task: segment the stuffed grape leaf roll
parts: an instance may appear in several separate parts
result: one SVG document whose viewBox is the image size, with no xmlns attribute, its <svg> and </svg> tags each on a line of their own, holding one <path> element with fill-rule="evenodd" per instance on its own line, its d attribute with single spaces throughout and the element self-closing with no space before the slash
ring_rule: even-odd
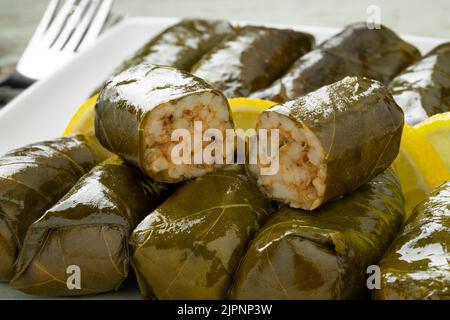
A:
<svg viewBox="0 0 450 320">
<path fill-rule="evenodd" d="M 116 73 L 120 73 L 132 66 L 143 63 L 171 66 L 182 70 L 189 71 L 192 67 L 201 57 L 218 44 L 228 35 L 234 33 L 234 29 L 228 22 L 219 20 L 189 19 L 183 19 L 178 23 L 164 30 L 159 34 L 153 38 L 133 55 L 133 57 L 124 62 Z"/>
<path fill-rule="evenodd" d="M 187 182 L 162 204 L 145 218 L 133 232 L 131 239 L 133 250 L 133 263 L 142 295 L 146 298 L 153 297 L 160 299 L 224 299 L 227 295 L 232 277 L 240 261 L 248 242 L 254 233 L 269 215 L 271 209 L 270 205 L 242 168 L 229 168 L 223 171 L 212 173 Z"/>
<path fill-rule="evenodd" d="M 128 237 L 135 226 L 154 208 L 162 202 L 166 191 L 165 186 L 145 178 L 137 169 L 125 164 L 117 158 L 112 158 L 103 162 L 82 177 L 65 196 L 51 208 L 37 221 L 30 226 L 17 262 L 17 272 L 11 282 L 12 287 L 30 294 L 49 296 L 74 296 L 99 293 L 118 289 L 129 272 L 129 259 Z M 73 267 L 78 269 L 78 288 L 75 278 L 71 278 Z"/>
<path fill-rule="evenodd" d="M 229 98 L 236 97 L 246 97 L 252 92 L 266 87 L 283 74 L 296 59 L 312 49 L 314 45 L 314 39 L 312 35 L 292 30 L 287 30 L 254 26 L 246 26 L 238 29 L 236 33 L 229 35 L 223 42 L 208 53 L 193 67 L 192 72 L 220 90 Z"/>
<path fill-rule="evenodd" d="M 403 110 L 405 114 L 405 121 L 407 124 L 414 125 L 425 120 L 429 117 L 435 114 L 450 111 L 450 43 L 445 43 L 435 48 L 419 61 L 409 67 L 391 81 L 389 88 L 396 101 Z"/>
<path fill-rule="evenodd" d="M 412 45 L 404 41 L 391 30 L 382 25 L 380 29 L 368 29 L 365 21 L 348 25 L 343 31 L 323 42 L 319 47 L 299 58 L 282 77 L 266 88 L 254 93 L 252 97 L 272 100 L 278 102 L 283 102 L 306 94 L 323 86 L 337 81 L 347 76 L 367 77 L 381 82 L 386 85 L 390 82 L 393 77 L 420 58 L 420 52 Z"/>
<path fill-rule="evenodd" d="M 400 233 L 379 264 L 381 271 L 381 288 L 373 293 L 374 299 L 411 299 L 415 300 L 422 299 L 437 299 L 450 300 L 450 181 L 447 181 L 432 191 L 428 197 L 416 207 Z"/>
<path fill-rule="evenodd" d="M 231 299 L 357 299 L 367 297 L 368 291 L 366 285 L 367 267 L 377 263 L 401 226 L 404 218 L 404 202 L 399 181 L 390 168 L 354 192 L 338 200 L 329 203 L 312 212 L 286 207 L 275 213 L 258 233 L 250 245 L 238 270 L 231 293 Z"/>
<path fill-rule="evenodd" d="M 189 133 L 188 138 L 194 137 L 194 133 L 202 136 L 209 129 L 220 130 L 222 137 L 226 136 L 226 130 L 234 127 L 228 102 L 221 92 L 213 88 L 201 79 L 186 72 L 169 67 L 141 64 L 125 71 L 111 79 L 102 90 L 97 101 L 95 112 L 95 129 L 96 135 L 102 145 L 112 152 L 117 154 L 156 180 L 171 183 L 193 178 L 215 170 L 216 163 L 208 163 L 204 161 L 195 162 L 193 158 L 178 162 L 174 159 L 172 151 L 180 142 L 172 139 L 172 134 L 177 130 Z M 210 143 L 205 141 L 200 141 L 201 145 L 193 145 L 188 142 L 188 147 L 201 149 Z M 227 156 L 226 150 L 219 162 L 225 163 Z M 228 157 L 235 151 L 229 148 Z M 182 152 L 191 156 L 191 152 Z"/>
<path fill-rule="evenodd" d="M 378 82 L 364 78 L 347 77 L 342 80 L 319 89 L 304 96 L 282 104 L 276 105 L 262 113 L 257 124 L 257 130 L 263 129 L 271 132 L 278 130 L 279 140 L 278 171 L 273 174 L 264 174 L 263 169 L 268 165 L 261 161 L 249 167 L 268 197 L 288 204 L 292 207 L 312 210 L 329 200 L 353 191 L 386 169 L 398 155 L 403 125 L 403 113 L 390 94 L 385 86 Z"/>
<path fill-rule="evenodd" d="M 32 144 L 11 151 L 0 157 L 0 281 L 8 281 L 13 275 L 13 265 L 26 233 L 29 226 L 44 214 L 46 210 L 56 203 L 76 182 L 79 178 L 93 167 L 98 162 L 98 157 L 91 149 L 84 137 L 80 136 L 71 136 Z"/>
</svg>

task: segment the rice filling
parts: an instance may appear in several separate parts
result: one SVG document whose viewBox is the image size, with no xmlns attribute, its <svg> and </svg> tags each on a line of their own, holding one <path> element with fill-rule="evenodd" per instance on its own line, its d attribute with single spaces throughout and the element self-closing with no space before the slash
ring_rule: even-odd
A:
<svg viewBox="0 0 450 320">
<path fill-rule="evenodd" d="M 166 175 L 169 179 L 174 180 L 185 178 L 190 178 L 203 175 L 214 170 L 214 164 L 200 163 L 194 163 L 194 153 L 195 149 L 201 146 L 194 146 L 194 134 L 203 136 L 204 132 L 211 128 L 217 129 L 221 132 L 223 137 L 225 137 L 225 130 L 233 128 L 230 114 L 225 99 L 214 92 L 204 92 L 206 93 L 188 95 L 173 102 L 169 102 L 162 104 L 149 113 L 144 121 L 143 128 L 144 137 L 143 141 L 144 159 L 144 167 L 148 174 L 152 176 L 160 174 Z M 188 163 L 176 164 L 172 158 L 172 149 L 181 141 L 173 141 L 172 134 L 177 129 L 185 129 L 189 131 L 191 139 L 190 158 L 192 161 Z M 202 132 L 195 132 L 194 122 L 200 121 L 202 125 Z M 201 145 L 202 150 L 211 142 L 202 140 Z M 226 155 L 225 149 L 223 155 L 223 163 L 225 163 Z"/>
<path fill-rule="evenodd" d="M 295 208 L 307 208 L 314 209 L 320 205 L 325 192 L 325 183 L 327 168 L 324 160 L 324 152 L 321 144 L 316 136 L 309 128 L 304 125 L 299 126 L 293 121 L 286 116 L 273 112 L 262 113 L 256 129 L 278 129 L 280 141 L 279 144 L 279 173 L 272 175 L 260 175 L 260 169 L 264 166 L 260 162 L 256 165 L 251 165 L 250 169 L 257 178 L 257 182 L 264 190 L 268 194 L 269 198 L 273 198 L 286 203 Z"/>
</svg>

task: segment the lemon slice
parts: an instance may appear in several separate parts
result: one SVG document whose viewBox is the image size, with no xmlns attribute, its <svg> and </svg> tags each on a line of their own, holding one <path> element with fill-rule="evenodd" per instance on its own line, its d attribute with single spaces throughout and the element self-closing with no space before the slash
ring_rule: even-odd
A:
<svg viewBox="0 0 450 320">
<path fill-rule="evenodd" d="M 88 135 L 95 134 L 94 124 L 95 106 L 98 96 L 98 94 L 93 96 L 87 100 L 80 106 L 72 117 L 65 129 L 63 135 L 79 134 L 83 134 Z"/>
<path fill-rule="evenodd" d="M 394 167 L 401 181 L 402 190 L 405 200 L 405 209 L 408 217 L 412 210 L 418 203 L 424 199 L 429 192 L 429 189 L 424 179 L 423 174 L 416 163 L 417 156 L 415 151 L 414 142 L 416 139 L 416 133 L 413 127 L 406 125 L 403 130 L 401 145 L 399 153 L 393 164 Z"/>
<path fill-rule="evenodd" d="M 95 105 L 99 94 L 93 96 L 87 100 L 80 106 L 72 117 L 65 129 L 62 136 L 65 136 L 75 134 L 79 134 L 84 135 L 91 147 L 96 151 L 98 155 L 101 159 L 105 159 L 113 155 L 101 145 L 95 135 L 95 127 L 94 123 L 95 119 Z"/>
<path fill-rule="evenodd" d="M 394 162 L 394 167 L 400 178 L 403 192 L 405 197 L 407 216 L 416 205 L 423 200 L 430 191 L 444 182 L 450 179 L 450 112 L 431 116 L 429 119 L 422 123 L 413 127 L 405 126 L 403 133 L 399 155 Z"/>
<path fill-rule="evenodd" d="M 259 115 L 265 110 L 277 104 L 275 102 L 267 100 L 244 98 L 232 98 L 228 100 L 232 113 L 232 115 L 236 129 L 240 128 L 244 130 L 250 129 L 254 129 L 256 125 Z"/>
<path fill-rule="evenodd" d="M 450 112 L 435 115 L 423 122 L 415 126 L 415 130 L 421 139 L 417 143 L 424 144 L 428 144 L 426 151 L 428 152 L 424 158 L 428 160 L 427 175 L 427 182 L 431 189 L 438 186 L 446 180 L 450 179 Z"/>
</svg>

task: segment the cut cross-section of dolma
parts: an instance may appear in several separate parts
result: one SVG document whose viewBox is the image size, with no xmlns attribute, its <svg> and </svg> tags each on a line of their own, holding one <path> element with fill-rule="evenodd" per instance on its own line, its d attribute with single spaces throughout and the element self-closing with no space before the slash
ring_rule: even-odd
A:
<svg viewBox="0 0 450 320">
<path fill-rule="evenodd" d="M 128 237 L 133 228 L 152 210 L 163 201 L 166 190 L 165 186 L 150 180 L 133 167 L 126 165 L 118 158 L 111 158 L 95 167 L 81 178 L 65 196 L 44 214 L 41 218 L 30 226 L 17 261 L 17 273 L 11 281 L 13 287 L 29 294 L 49 296 L 74 296 L 99 293 L 118 289 L 128 273 L 130 260 L 128 245 Z"/>
<path fill-rule="evenodd" d="M 122 64 L 116 73 L 120 73 L 132 66 L 143 63 L 171 66 L 182 70 L 189 71 L 192 67 L 204 54 L 217 45 L 228 35 L 234 32 L 233 28 L 228 22 L 219 20 L 185 19 L 166 29 L 152 39 L 139 50 L 129 59 Z"/>
<path fill-rule="evenodd" d="M 198 161 L 187 151 L 182 153 L 188 155 L 188 159 L 181 159 L 174 161 L 172 153 L 174 146 L 187 142 L 173 141 L 172 135 L 176 129 L 183 129 L 189 133 L 188 138 L 192 140 L 188 145 L 193 153 L 199 151 L 201 156 L 203 148 L 211 143 L 203 140 L 203 134 L 209 129 L 219 130 L 223 138 L 226 134 L 226 129 L 234 127 L 228 102 L 221 92 L 213 88 L 202 80 L 188 73 L 169 67 L 141 64 L 125 71 L 110 80 L 102 90 L 97 101 L 95 115 L 95 130 L 97 138 L 104 147 L 120 156 L 130 163 L 138 167 L 148 175 L 159 181 L 172 182 L 180 181 L 199 176 L 214 170 L 216 164 L 225 163 L 227 158 L 232 156 L 234 150 L 225 150 L 217 163 L 209 163 L 202 160 Z M 201 138 L 200 144 L 195 144 L 194 133 Z"/>
<path fill-rule="evenodd" d="M 254 26 L 246 26 L 241 28 L 235 33 L 230 35 L 220 44 L 203 57 L 192 69 L 192 73 L 198 76 L 219 89 L 229 98 L 241 96 L 246 97 L 252 92 L 266 87 L 282 75 L 296 59 L 312 49 L 314 45 L 314 39 L 312 35 L 292 30 L 287 30 Z"/>
<path fill-rule="evenodd" d="M 231 292 L 231 298 L 236 299 L 354 299 L 365 298 L 369 295 L 366 284 L 368 279 L 367 268 L 377 263 L 401 226 L 404 218 L 404 202 L 399 181 L 390 168 L 354 192 L 338 200 L 329 203 L 313 212 L 285 207 L 273 215 L 256 236 L 250 245 L 237 272 Z"/>
<path fill-rule="evenodd" d="M 81 136 L 71 136 L 48 141 L 36 143 L 11 151 L 0 157 L 0 281 L 7 281 L 13 276 L 13 265 L 28 227 L 39 218 L 73 186 L 79 178 L 94 166 L 98 160 L 97 156 L 90 148 L 86 140 Z"/>
<path fill-rule="evenodd" d="M 414 209 L 413 213 L 408 219 L 404 227 L 379 264 L 381 271 L 381 288 L 373 293 L 374 299 L 411 299 L 415 300 L 422 299 L 437 299 L 450 300 L 450 180 L 432 191 L 428 197 Z"/>
<path fill-rule="evenodd" d="M 227 295 L 232 277 L 240 261 L 249 240 L 271 211 L 270 205 L 242 168 L 238 168 L 211 173 L 186 183 L 159 207 L 146 217 L 132 233 L 131 241 L 133 246 L 133 263 L 142 295 L 147 298 L 152 296 L 158 299 L 224 299 Z"/>
<path fill-rule="evenodd" d="M 254 93 L 252 97 L 272 100 L 278 102 L 283 102 L 306 94 L 323 86 L 337 81 L 347 76 L 354 76 L 365 77 L 377 80 L 387 85 L 393 77 L 420 58 L 420 52 L 412 45 L 404 41 L 388 28 L 382 25 L 380 29 L 369 29 L 364 21 L 349 25 L 341 32 L 325 41 L 316 49 L 299 58 L 280 79 L 274 82 L 271 86 Z"/>
<path fill-rule="evenodd" d="M 379 82 L 365 78 L 347 77 L 342 80 L 322 88 L 302 97 L 273 107 L 264 111 L 258 120 L 257 129 L 279 130 L 279 168 L 277 173 L 270 175 L 264 175 L 262 170 L 267 164 L 260 162 L 256 165 L 249 166 L 251 172 L 257 176 L 258 182 L 269 197 L 288 204 L 292 207 L 312 210 L 329 200 L 351 192 L 370 180 L 389 166 L 398 154 L 403 125 L 403 113 L 386 88 Z"/>
<path fill-rule="evenodd" d="M 405 115 L 405 121 L 407 124 L 414 125 L 425 120 L 429 117 L 435 114 L 450 111 L 450 43 L 445 43 L 435 48 L 415 64 L 409 67 L 399 75 L 392 80 L 389 87 L 393 96 L 396 101 L 404 111 Z"/>
</svg>

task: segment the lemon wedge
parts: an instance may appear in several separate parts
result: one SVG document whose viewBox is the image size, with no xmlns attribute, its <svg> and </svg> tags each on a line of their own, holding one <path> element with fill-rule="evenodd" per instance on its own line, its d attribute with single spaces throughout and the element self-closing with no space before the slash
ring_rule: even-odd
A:
<svg viewBox="0 0 450 320">
<path fill-rule="evenodd" d="M 426 168 L 428 172 L 427 178 L 427 182 L 430 188 L 434 188 L 440 185 L 446 180 L 450 179 L 450 112 L 435 115 L 423 122 L 415 126 L 415 130 L 420 138 L 416 143 L 421 145 L 428 144 L 426 151 L 431 152 L 424 157 L 424 158 L 428 159 L 427 164 L 430 166 Z"/>
<path fill-rule="evenodd" d="M 232 113 L 232 115 L 236 129 L 240 128 L 244 130 L 250 129 L 254 129 L 256 125 L 259 115 L 265 110 L 271 107 L 277 103 L 267 100 L 244 98 L 232 98 L 228 100 Z"/>
<path fill-rule="evenodd" d="M 429 119 L 413 127 L 406 125 L 403 132 L 399 155 L 394 162 L 394 167 L 400 178 L 403 192 L 405 197 L 407 217 L 415 206 L 424 199 L 430 191 L 444 182 L 450 179 L 450 112 L 431 116 Z"/>
<path fill-rule="evenodd" d="M 87 100 L 80 106 L 72 117 L 65 129 L 62 135 L 81 134 L 89 135 L 91 134 L 95 134 L 94 124 L 95 114 L 95 105 L 99 94 L 93 96 Z"/>
<path fill-rule="evenodd" d="M 91 147 L 97 152 L 98 156 L 102 159 L 106 159 L 113 155 L 101 145 L 95 135 L 95 105 L 99 94 L 93 96 L 87 100 L 80 106 L 72 117 L 65 129 L 62 136 L 65 136 L 75 134 L 79 134 L 84 135 Z"/>
<path fill-rule="evenodd" d="M 424 179 L 423 174 L 416 162 L 417 157 L 416 150 L 414 146 L 414 142 L 416 137 L 416 133 L 413 127 L 405 125 L 403 131 L 401 144 L 399 154 L 393 164 L 394 167 L 401 181 L 402 190 L 405 200 L 405 209 L 408 217 L 411 211 L 418 203 L 424 199 L 429 192 L 429 189 Z"/>
</svg>

